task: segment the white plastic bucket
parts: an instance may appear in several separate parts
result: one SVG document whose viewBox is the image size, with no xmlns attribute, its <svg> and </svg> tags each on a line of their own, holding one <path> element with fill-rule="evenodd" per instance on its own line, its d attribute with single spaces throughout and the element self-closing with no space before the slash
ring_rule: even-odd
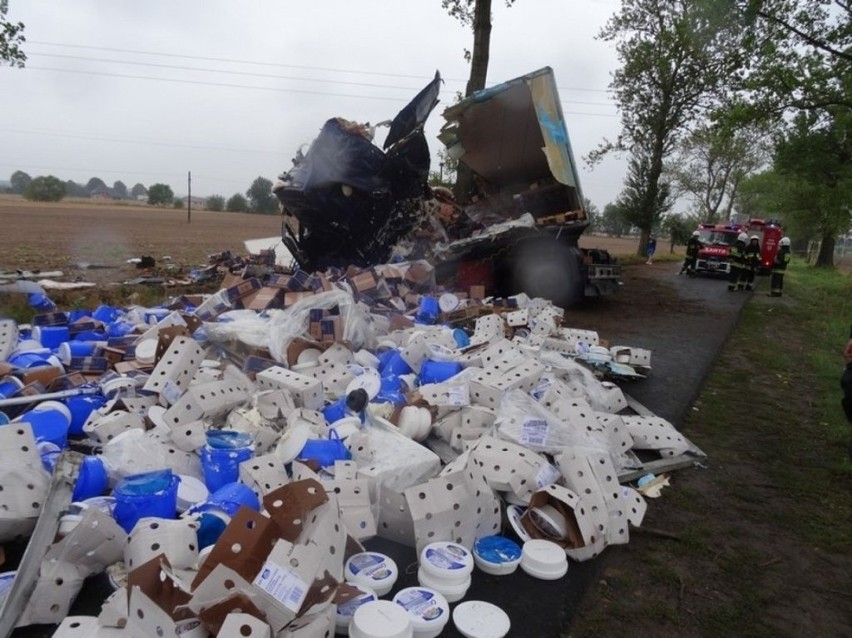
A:
<svg viewBox="0 0 852 638">
<path fill-rule="evenodd" d="M 373 590 L 380 597 L 388 593 L 396 582 L 399 572 L 396 564 L 389 556 L 376 552 L 362 552 L 351 556 L 346 562 L 344 568 L 344 576 L 347 581 L 357 585 L 363 585 Z"/>
<path fill-rule="evenodd" d="M 511 622 L 507 614 L 500 608 L 490 603 L 482 601 L 467 601 L 458 605 L 453 611 L 452 617 L 455 626 L 459 633 L 466 638 L 503 638 L 508 635 L 511 626 Z"/>
<path fill-rule="evenodd" d="M 554 542 L 541 539 L 534 539 L 524 543 L 522 552 L 521 569 L 526 573 L 536 578 L 544 580 L 556 580 L 563 577 L 567 573 L 568 567 L 567 557 L 564 550 Z"/>
<path fill-rule="evenodd" d="M 418 569 L 417 576 L 419 584 L 423 587 L 431 589 L 443 595 L 449 603 L 459 602 L 465 596 L 471 584 L 472 580 L 471 575 L 461 582 L 449 581 L 432 576 L 421 567 Z"/>
<path fill-rule="evenodd" d="M 414 631 L 408 612 L 393 601 L 377 600 L 365 604 L 359 607 L 355 612 L 349 627 L 349 638 L 414 638 Z"/>
<path fill-rule="evenodd" d="M 410 587 L 401 590 L 394 596 L 393 601 L 407 612 L 411 621 L 415 638 L 435 638 L 439 636 L 450 619 L 450 609 L 448 601 L 442 594 L 428 587 Z"/>
<path fill-rule="evenodd" d="M 428 544 L 420 553 L 420 567 L 431 576 L 449 583 L 461 583 L 468 579 L 473 570 L 474 562 L 472 554 L 465 547 L 453 542 L 440 541 Z"/>
</svg>

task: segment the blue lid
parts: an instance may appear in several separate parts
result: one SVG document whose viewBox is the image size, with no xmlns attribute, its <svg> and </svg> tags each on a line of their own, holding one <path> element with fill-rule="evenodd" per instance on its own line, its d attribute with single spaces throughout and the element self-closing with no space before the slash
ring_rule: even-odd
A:
<svg viewBox="0 0 852 638">
<path fill-rule="evenodd" d="M 521 558 L 522 552 L 521 548 L 517 543 L 506 537 L 498 535 L 494 535 L 481 538 L 475 541 L 473 549 L 476 555 L 485 561 L 491 563 L 505 563 L 517 561 Z"/>
</svg>

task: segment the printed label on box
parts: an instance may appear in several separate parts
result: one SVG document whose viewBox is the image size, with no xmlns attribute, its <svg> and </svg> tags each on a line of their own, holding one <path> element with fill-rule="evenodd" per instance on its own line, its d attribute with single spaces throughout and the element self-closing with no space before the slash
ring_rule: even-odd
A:
<svg viewBox="0 0 852 638">
<path fill-rule="evenodd" d="M 182 394 L 180 388 L 171 380 L 167 380 L 163 385 L 161 392 L 161 396 L 171 405 L 172 405 L 178 402 Z"/>
<path fill-rule="evenodd" d="M 527 417 L 524 421 L 520 439 L 521 443 L 525 445 L 530 445 L 543 446 L 547 438 L 549 427 L 545 419 L 533 417 Z"/>
<path fill-rule="evenodd" d="M 452 406 L 470 406 L 470 395 L 468 386 L 464 385 L 454 385 L 448 387 L 448 404 Z"/>
<path fill-rule="evenodd" d="M 535 482 L 539 490 L 549 485 L 555 483 L 560 477 L 560 472 L 556 467 L 548 463 L 541 468 L 536 477 Z"/>
<path fill-rule="evenodd" d="M 271 561 L 267 561 L 256 578 L 253 584 L 263 590 L 288 609 L 297 614 L 308 593 L 308 588 L 305 582 L 294 572 Z"/>
</svg>

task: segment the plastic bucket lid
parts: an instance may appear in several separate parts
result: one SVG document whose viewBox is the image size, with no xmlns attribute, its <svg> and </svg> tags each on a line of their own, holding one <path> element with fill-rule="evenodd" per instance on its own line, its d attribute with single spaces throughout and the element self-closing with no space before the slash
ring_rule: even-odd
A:
<svg viewBox="0 0 852 638">
<path fill-rule="evenodd" d="M 527 508 L 519 505 L 509 505 L 506 510 L 507 518 L 511 528 L 515 534 L 522 543 L 530 540 L 531 538 L 521 523 L 521 518 Z"/>
<path fill-rule="evenodd" d="M 376 552 L 363 552 L 352 555 L 346 562 L 344 568 L 344 579 L 358 585 L 363 585 L 371 589 L 381 596 L 389 592 L 398 578 L 398 569 L 396 564 L 389 556 Z"/>
<path fill-rule="evenodd" d="M 356 595 L 348 601 L 337 606 L 335 622 L 336 626 L 336 633 L 343 634 L 347 634 L 353 616 L 356 610 L 361 606 L 367 603 L 375 601 L 379 599 L 377 593 L 365 585 L 357 583 L 350 583 L 350 586 L 357 588 L 360 593 Z"/>
<path fill-rule="evenodd" d="M 452 619 L 457 630 L 466 638 L 503 638 L 508 635 L 511 625 L 509 617 L 502 609 L 490 603 L 482 601 L 467 601 L 455 607 L 452 614 Z"/>
<path fill-rule="evenodd" d="M 418 638 L 433 638 L 439 635 L 450 619 L 450 610 L 448 600 L 440 593 L 427 587 L 409 587 L 401 590 L 394 596 L 393 602 L 405 609 L 411 620 L 414 631 L 414 635 Z"/>
<path fill-rule="evenodd" d="M 421 586 L 435 590 L 444 596 L 448 602 L 456 602 L 462 599 L 466 594 L 472 582 L 471 576 L 468 576 L 463 582 L 449 581 L 432 576 L 421 567 L 419 567 L 417 574 L 418 581 Z"/>
<path fill-rule="evenodd" d="M 503 536 L 497 535 L 479 538 L 475 541 L 473 549 L 474 560 L 477 567 L 484 572 L 493 575 L 503 575 L 513 573 L 521 561 L 522 551 L 520 546 L 510 539 Z"/>
<path fill-rule="evenodd" d="M 440 541 L 429 544 L 422 549 L 420 556 L 420 565 L 427 573 L 444 581 L 459 583 L 465 581 L 473 570 L 474 562 L 472 554 L 464 547 L 456 543 Z"/>
<path fill-rule="evenodd" d="M 408 612 L 399 605 L 391 601 L 377 600 L 360 606 L 353 615 L 349 628 L 349 638 L 413 638 L 414 630 Z"/>
<path fill-rule="evenodd" d="M 237 481 L 227 484 L 212 492 L 206 502 L 215 505 L 230 516 L 234 516 L 242 505 L 256 511 L 260 510 L 260 503 L 256 493 L 248 486 L 240 482 Z"/>
<path fill-rule="evenodd" d="M 0 379 L 0 398 L 8 398 L 24 387 L 24 385 L 22 381 L 16 377 L 12 376 L 7 376 Z"/>
<path fill-rule="evenodd" d="M 422 363 L 420 371 L 420 382 L 423 384 L 440 383 L 446 381 L 460 373 L 463 369 L 463 365 L 459 362 L 449 361 L 438 361 L 430 359 L 426 359 Z"/>
<path fill-rule="evenodd" d="M 103 495 L 108 486 L 109 480 L 109 475 L 102 459 L 96 456 L 88 456 L 83 459 L 77 479 L 72 494 L 72 500 L 76 502 Z"/>
<path fill-rule="evenodd" d="M 70 423 L 70 414 L 64 405 L 62 410 L 49 408 L 33 409 L 17 418 L 16 421 L 27 422 L 31 424 L 33 434 L 36 440 L 48 441 L 63 449 L 67 444 L 67 436 Z"/>
<path fill-rule="evenodd" d="M 210 492 L 202 481 L 192 476 L 186 475 L 178 475 L 180 482 L 177 492 L 176 503 L 177 511 L 182 513 L 197 504 L 205 501 L 210 496 Z"/>
<path fill-rule="evenodd" d="M 71 418 L 68 433 L 72 435 L 79 436 L 84 434 L 83 427 L 86 421 L 93 411 L 103 406 L 106 401 L 105 398 L 99 395 L 85 395 L 70 397 L 64 401 L 71 414 Z"/>
<path fill-rule="evenodd" d="M 521 562 L 521 569 L 528 574 L 539 579 L 550 580 L 559 579 L 567 573 L 568 567 L 567 557 L 564 550 L 554 542 L 542 539 L 534 539 L 524 543 Z"/>
</svg>

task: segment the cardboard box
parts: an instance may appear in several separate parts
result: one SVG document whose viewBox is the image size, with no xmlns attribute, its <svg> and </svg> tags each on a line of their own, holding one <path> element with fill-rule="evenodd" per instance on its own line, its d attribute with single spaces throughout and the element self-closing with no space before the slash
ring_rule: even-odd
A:
<svg viewBox="0 0 852 638">
<path fill-rule="evenodd" d="M 223 288 L 226 299 L 233 304 L 234 302 L 243 298 L 254 291 L 259 290 L 262 286 L 259 280 L 255 278 L 250 278 L 239 282 L 237 284 L 227 288 Z"/>
<path fill-rule="evenodd" d="M 332 316 L 324 318 L 320 321 L 321 337 L 320 339 L 321 343 L 332 344 L 338 341 L 341 341 L 343 337 L 343 329 L 342 318 L 339 316 Z"/>
<path fill-rule="evenodd" d="M 283 289 L 289 289 L 291 276 L 284 274 L 273 274 L 267 279 L 266 286 L 273 287 Z"/>
<path fill-rule="evenodd" d="M 284 300 L 284 291 L 280 288 L 271 287 L 267 286 L 259 289 L 243 300 L 246 308 L 259 311 L 271 308 L 279 308 L 283 306 Z"/>
</svg>

